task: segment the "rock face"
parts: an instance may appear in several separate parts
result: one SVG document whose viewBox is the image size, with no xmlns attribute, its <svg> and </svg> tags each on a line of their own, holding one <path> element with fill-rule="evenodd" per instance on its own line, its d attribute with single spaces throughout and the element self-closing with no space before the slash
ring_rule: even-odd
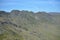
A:
<svg viewBox="0 0 60 40">
<path fill-rule="evenodd" d="M 25 10 L 21 11 L 17 10 L 13 10 L 10 12 L 0 11 L 0 40 L 60 40 L 60 13 L 59 15 L 57 14 L 54 15 L 53 13 L 49 14 L 51 13 L 42 12 L 38 12 L 36 13 L 28 11 L 23 11 Z M 52 14 L 53 14 L 53 15 L 52 16 Z"/>
</svg>

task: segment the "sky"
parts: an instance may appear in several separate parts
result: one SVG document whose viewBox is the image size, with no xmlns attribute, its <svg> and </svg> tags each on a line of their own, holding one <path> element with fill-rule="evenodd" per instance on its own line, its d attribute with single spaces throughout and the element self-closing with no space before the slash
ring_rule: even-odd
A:
<svg viewBox="0 0 60 40">
<path fill-rule="evenodd" d="M 2 10 L 6 11 L 17 10 L 23 10 L 34 11 L 35 12 L 40 11 L 53 12 L 60 12 L 60 0 L 0 0 L 0 8 L 1 12 Z"/>
</svg>

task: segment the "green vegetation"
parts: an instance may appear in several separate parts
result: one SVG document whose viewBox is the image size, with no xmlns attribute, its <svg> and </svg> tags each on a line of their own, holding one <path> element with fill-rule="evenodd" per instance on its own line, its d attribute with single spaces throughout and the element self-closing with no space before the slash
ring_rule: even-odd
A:
<svg viewBox="0 0 60 40">
<path fill-rule="evenodd" d="M 2 34 L 0 34 L 0 40 L 24 40 L 24 39 L 21 34 L 20 36 L 17 34 L 13 34 L 13 32 L 11 33 L 12 32 L 8 32 L 10 33 L 6 32 Z"/>
<path fill-rule="evenodd" d="M 10 11 L 12 12 L 8 12 L 0 11 L 0 40 L 60 40 L 60 13 L 59 15 L 53 14 L 54 15 L 44 12 L 37 12 L 37 13 L 26 11 L 22 10 L 24 11 L 15 10 Z"/>
</svg>

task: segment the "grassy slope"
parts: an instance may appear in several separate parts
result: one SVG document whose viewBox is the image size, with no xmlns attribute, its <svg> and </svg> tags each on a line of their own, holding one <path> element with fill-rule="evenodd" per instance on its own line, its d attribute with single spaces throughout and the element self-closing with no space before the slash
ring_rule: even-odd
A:
<svg viewBox="0 0 60 40">
<path fill-rule="evenodd" d="M 27 13 L 23 14 L 25 13 L 21 14 L 20 14 L 16 16 L 15 14 L 11 14 L 10 17 L 6 18 L 2 17 L 0 17 L 1 18 L 0 21 L 6 21 L 3 19 L 10 19 L 8 20 L 17 25 L 19 25 L 17 27 L 11 24 L 3 24 L 1 25 L 0 23 L 0 27 L 2 27 L 2 29 L 6 30 L 4 33 L 0 34 L 0 40 L 60 40 L 60 33 L 59 35 L 60 31 L 60 26 L 53 23 L 54 24 L 52 24 L 48 22 L 41 22 L 42 21 L 46 20 L 44 19 L 43 20 L 42 18 L 40 22 L 40 19 L 37 19 L 34 17 L 37 16 L 39 17 L 40 15 L 39 16 L 37 15 L 33 16 L 35 15 L 28 13 L 30 14 Z M 46 17 L 47 16 L 43 17 L 42 16 L 45 16 L 43 15 L 40 16 L 42 17 L 43 18 L 48 18 Z M 52 21 L 51 19 L 50 21 Z"/>
</svg>

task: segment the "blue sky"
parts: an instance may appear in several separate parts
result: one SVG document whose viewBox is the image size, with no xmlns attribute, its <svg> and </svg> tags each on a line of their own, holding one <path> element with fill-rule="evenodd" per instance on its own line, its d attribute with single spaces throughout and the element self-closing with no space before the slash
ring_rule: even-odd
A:
<svg viewBox="0 0 60 40">
<path fill-rule="evenodd" d="M 35 12 L 40 11 L 53 12 L 60 12 L 60 0 L 0 0 L 0 10 L 10 11 L 14 9 L 17 10 L 25 10 L 34 11 Z"/>
</svg>

